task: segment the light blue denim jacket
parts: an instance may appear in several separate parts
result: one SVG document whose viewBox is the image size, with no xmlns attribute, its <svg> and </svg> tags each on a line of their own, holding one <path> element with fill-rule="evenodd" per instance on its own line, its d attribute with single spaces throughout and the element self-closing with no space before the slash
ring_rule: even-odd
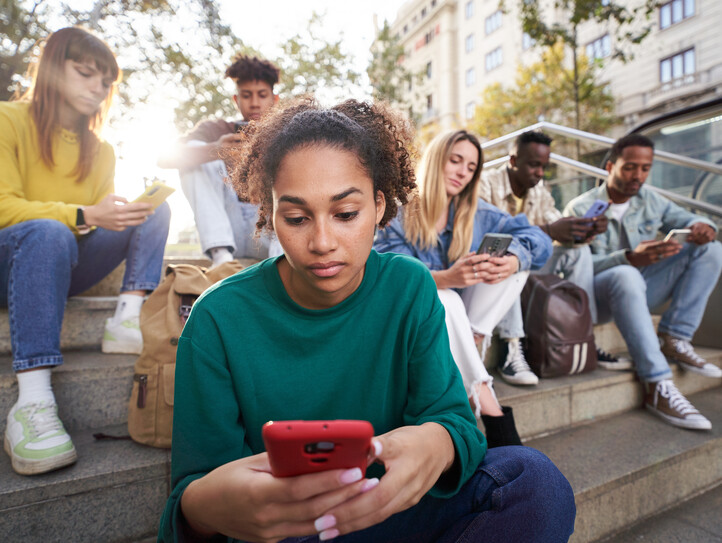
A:
<svg viewBox="0 0 722 543">
<path fill-rule="evenodd" d="M 716 230 L 716 225 L 708 219 L 689 212 L 648 187 L 642 186 L 637 194 L 630 199 L 630 205 L 623 217 L 621 224 L 613 218 L 610 209 L 605 214 L 609 219 L 608 231 L 597 235 L 590 245 L 593 256 L 594 272 L 598 273 L 604 270 L 615 266 L 629 263 L 625 255 L 626 248 L 622 248 L 622 227 L 633 250 L 641 241 L 656 239 L 658 232 L 668 233 L 671 229 L 684 228 L 698 222 L 708 224 Z M 564 211 L 564 216 L 583 216 L 596 199 L 609 201 L 606 180 L 601 186 L 593 189 L 577 197 L 568 203 Z"/>
<path fill-rule="evenodd" d="M 521 271 L 541 268 L 546 262 L 552 251 L 551 239 L 540 228 L 530 225 L 524 213 L 513 217 L 480 199 L 474 219 L 472 251 L 477 249 L 486 233 L 510 233 L 514 238 L 508 250 L 518 258 Z M 452 203 L 446 227 L 439 235 L 437 245 L 429 249 L 422 249 L 412 244 L 406 239 L 402 219 L 403 209 L 384 229 L 380 229 L 373 247 L 379 252 L 394 252 L 412 256 L 420 260 L 433 272 L 448 269 L 453 262 L 448 262 L 448 250 L 452 240 L 455 211 Z"/>
</svg>

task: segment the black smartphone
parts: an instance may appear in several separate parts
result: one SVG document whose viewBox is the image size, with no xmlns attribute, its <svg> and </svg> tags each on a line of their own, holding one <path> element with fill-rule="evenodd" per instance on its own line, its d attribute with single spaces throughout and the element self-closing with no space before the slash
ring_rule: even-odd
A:
<svg viewBox="0 0 722 543">
<path fill-rule="evenodd" d="M 486 233 L 477 251 L 477 254 L 488 254 L 493 257 L 499 257 L 504 256 L 513 239 L 513 236 L 509 234 L 499 233 Z"/>
</svg>

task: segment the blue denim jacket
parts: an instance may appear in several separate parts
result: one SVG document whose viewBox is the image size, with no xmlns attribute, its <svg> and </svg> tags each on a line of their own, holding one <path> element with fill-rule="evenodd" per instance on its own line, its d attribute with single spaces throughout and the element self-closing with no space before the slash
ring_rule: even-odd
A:
<svg viewBox="0 0 722 543">
<path fill-rule="evenodd" d="M 530 225 L 524 213 L 513 217 L 480 199 L 474 219 L 473 236 L 471 250 L 475 251 L 486 233 L 507 233 L 513 235 L 514 239 L 507 251 L 519 258 L 520 271 L 542 268 L 553 251 L 551 240 L 540 228 Z M 373 247 L 379 252 L 394 252 L 412 256 L 420 260 L 433 272 L 448 269 L 453 262 L 448 262 L 448 252 L 452 239 L 455 210 L 452 203 L 449 210 L 449 215 L 446 227 L 439 235 L 437 246 L 427 249 L 422 249 L 406 241 L 402 218 L 403 209 L 384 229 L 380 229 Z"/>
<path fill-rule="evenodd" d="M 626 248 L 622 247 L 622 228 L 630 245 L 629 249 L 634 249 L 640 242 L 656 239 L 659 230 L 665 234 L 675 228 L 685 228 L 700 221 L 710 225 L 716 230 L 716 225 L 708 219 L 689 212 L 648 187 L 642 186 L 637 195 L 630 198 L 630 205 L 623 217 L 621 224 L 613 218 L 609 210 L 605 213 L 609 220 L 609 225 L 606 232 L 596 235 L 590 246 L 593 256 L 594 272 L 598 273 L 612 267 L 629 263 L 625 255 Z M 564 211 L 564 216 L 583 216 L 596 199 L 607 201 L 609 198 L 606 180 L 602 185 L 587 192 L 570 201 Z"/>
</svg>

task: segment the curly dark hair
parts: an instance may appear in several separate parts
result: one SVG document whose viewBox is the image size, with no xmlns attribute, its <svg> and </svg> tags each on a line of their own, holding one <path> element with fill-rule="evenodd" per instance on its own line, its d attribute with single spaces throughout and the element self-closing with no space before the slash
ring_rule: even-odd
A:
<svg viewBox="0 0 722 543">
<path fill-rule="evenodd" d="M 232 79 L 236 85 L 246 82 L 253 81 L 262 81 L 268 83 L 273 88 L 278 81 L 280 72 L 279 68 L 269 61 L 241 54 L 239 54 L 234 57 L 231 65 L 226 69 L 225 76 Z"/>
<path fill-rule="evenodd" d="M 654 142 L 644 135 L 636 133 L 632 133 L 618 139 L 612 146 L 609 152 L 609 156 L 608 161 L 614 164 L 621 155 L 624 149 L 631 146 L 647 147 L 654 150 Z"/>
<path fill-rule="evenodd" d="M 553 138 L 546 134 L 540 131 L 529 131 L 521 134 L 515 139 L 514 148 L 515 152 L 518 153 L 522 147 L 530 143 L 535 143 L 547 146 L 551 145 Z"/>
<path fill-rule="evenodd" d="M 227 162 L 235 164 L 230 177 L 235 189 L 242 200 L 247 200 L 259 205 L 258 233 L 263 229 L 273 231 L 272 216 L 273 204 L 272 189 L 278 169 L 283 158 L 294 150 L 316 146 L 327 146 L 352 152 L 373 181 L 374 192 L 381 191 L 385 197 L 386 209 L 379 226 L 385 226 L 396 214 L 399 206 L 407 203 L 410 194 L 416 186 L 411 149 L 413 131 L 410 123 L 384 104 L 348 100 L 329 109 L 323 108 L 311 97 L 303 97 L 276 108 L 258 123 L 252 121 L 243 133 L 244 139 L 241 145 L 227 153 Z"/>
</svg>

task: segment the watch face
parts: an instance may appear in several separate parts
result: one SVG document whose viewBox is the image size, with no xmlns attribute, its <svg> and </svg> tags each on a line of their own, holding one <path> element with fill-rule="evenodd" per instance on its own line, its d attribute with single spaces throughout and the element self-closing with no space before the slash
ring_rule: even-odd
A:
<svg viewBox="0 0 722 543">
<path fill-rule="evenodd" d="M 82 208 L 78 208 L 77 210 L 76 221 L 76 226 L 83 226 L 87 223 L 85 223 L 84 213 Z"/>
</svg>

